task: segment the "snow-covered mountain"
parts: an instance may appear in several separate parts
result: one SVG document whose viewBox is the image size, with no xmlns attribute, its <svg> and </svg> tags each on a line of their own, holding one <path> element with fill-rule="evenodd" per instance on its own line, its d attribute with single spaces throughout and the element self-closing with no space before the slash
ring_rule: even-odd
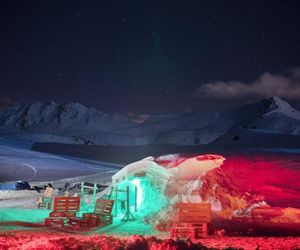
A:
<svg viewBox="0 0 300 250">
<path fill-rule="evenodd" d="M 80 129 L 84 128 L 89 129 L 98 129 L 102 131 L 110 130 L 116 128 L 121 128 L 130 124 L 129 120 L 125 116 L 100 112 L 92 108 L 88 108 L 78 103 L 72 103 L 61 105 L 53 102 L 43 103 L 37 102 L 35 103 L 26 104 L 23 106 L 17 107 L 13 107 L 6 109 L 2 112 L 0 112 L 0 127 L 9 131 L 43 131 L 65 129 Z"/>
<path fill-rule="evenodd" d="M 284 134 L 300 135 L 300 112 L 291 107 L 289 104 L 278 97 L 275 97 L 270 100 L 269 110 L 263 115 L 263 119 L 256 121 L 253 125 L 259 128 Z"/>
<path fill-rule="evenodd" d="M 268 133 L 296 135 L 300 135 L 300 112 L 294 109 L 286 102 L 278 97 L 274 97 L 263 101 L 233 108 L 220 112 L 206 112 L 181 113 L 170 115 L 163 115 L 153 116 L 142 123 L 136 123 L 132 121 L 126 116 L 114 114 L 108 114 L 89 108 L 77 103 L 71 103 L 62 105 L 55 103 L 37 103 L 27 104 L 23 106 L 7 108 L 0 113 L 0 134 L 2 137 L 28 140 L 35 142 L 47 142 L 93 144 L 102 145 L 136 145 L 159 144 L 172 144 L 185 145 L 206 144 L 214 141 L 226 134 L 238 128 L 253 130 L 257 133 Z"/>
</svg>

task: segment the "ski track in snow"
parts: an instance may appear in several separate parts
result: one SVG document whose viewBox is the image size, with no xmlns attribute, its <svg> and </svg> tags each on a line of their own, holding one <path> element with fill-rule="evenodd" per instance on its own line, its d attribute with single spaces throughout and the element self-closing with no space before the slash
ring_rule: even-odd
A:
<svg viewBox="0 0 300 250">
<path fill-rule="evenodd" d="M 108 174 L 116 171 L 122 166 L 108 163 L 94 161 L 86 159 L 58 156 L 45 153 L 37 152 L 26 149 L 16 148 L 11 145 L 2 144 L 0 147 L 0 175 L 1 181 L 14 181 L 18 180 L 37 181 L 51 181 L 65 178 L 90 175 L 98 173 Z"/>
<path fill-rule="evenodd" d="M 28 167 L 34 172 L 33 177 L 33 179 L 35 179 L 37 175 L 38 171 L 36 168 L 29 164 L 22 162 L 21 161 L 22 164 Z"/>
</svg>

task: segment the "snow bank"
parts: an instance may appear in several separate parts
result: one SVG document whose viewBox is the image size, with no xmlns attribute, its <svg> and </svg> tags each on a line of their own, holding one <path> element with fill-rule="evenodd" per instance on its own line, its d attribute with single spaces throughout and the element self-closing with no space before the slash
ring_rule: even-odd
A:
<svg viewBox="0 0 300 250">
<path fill-rule="evenodd" d="M 27 190 L 0 190 L 0 200 L 3 200 L 16 199 L 28 197 L 34 197 L 38 195 L 39 194 L 35 191 Z"/>
<path fill-rule="evenodd" d="M 112 178 L 113 184 L 134 176 L 137 175 L 144 174 L 150 176 L 153 181 L 164 183 L 169 179 L 170 175 L 170 174 L 167 169 L 159 165 L 154 161 L 154 157 L 148 157 L 141 160 L 128 165 L 123 168 L 115 174 Z"/>
</svg>

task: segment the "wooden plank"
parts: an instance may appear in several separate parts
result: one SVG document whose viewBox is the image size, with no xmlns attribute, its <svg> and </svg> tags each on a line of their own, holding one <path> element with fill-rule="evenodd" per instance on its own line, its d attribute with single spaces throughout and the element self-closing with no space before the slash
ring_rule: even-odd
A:
<svg viewBox="0 0 300 250">
<path fill-rule="evenodd" d="M 201 227 L 171 227 L 170 230 L 170 234 L 171 238 L 175 238 L 184 239 L 189 237 L 192 240 L 197 240 L 202 238 L 207 237 L 207 224 L 205 223 L 203 223 Z"/>
<path fill-rule="evenodd" d="M 84 218 L 88 221 L 85 223 L 88 223 L 92 225 L 93 221 L 89 222 L 89 220 L 92 220 L 97 218 L 103 224 L 111 224 L 112 222 L 112 217 L 111 213 L 113 208 L 114 202 L 114 200 L 108 200 L 98 199 L 96 202 L 95 208 L 93 213 L 87 213 L 83 214 L 83 218 Z"/>
<path fill-rule="evenodd" d="M 206 222 L 210 222 L 211 220 L 211 207 L 210 203 L 180 203 L 179 206 L 179 221 L 191 221 Z"/>
<path fill-rule="evenodd" d="M 185 238 L 189 237 L 193 240 L 199 239 L 207 236 L 207 223 L 211 221 L 211 203 L 179 203 L 178 206 L 179 210 L 178 215 L 179 220 L 173 224 L 173 225 L 170 229 L 170 234 L 172 238 Z"/>
</svg>

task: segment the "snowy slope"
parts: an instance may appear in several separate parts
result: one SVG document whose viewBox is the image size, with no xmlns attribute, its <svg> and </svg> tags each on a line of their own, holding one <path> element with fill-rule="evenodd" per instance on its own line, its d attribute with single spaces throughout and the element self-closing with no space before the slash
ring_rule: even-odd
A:
<svg viewBox="0 0 300 250">
<path fill-rule="evenodd" d="M 50 181 L 92 174 L 101 173 L 102 177 L 107 175 L 110 176 L 118 170 L 120 166 L 113 164 L 105 163 L 94 161 L 68 157 L 64 157 L 43 153 L 35 152 L 25 148 L 19 147 L 19 145 L 13 145 L 13 142 L 8 143 L 2 140 L 0 142 L 0 182 L 21 180 L 34 181 Z"/>
<path fill-rule="evenodd" d="M 274 97 L 271 103 L 269 112 L 264 114 L 262 119 L 257 121 L 252 124 L 258 128 L 259 128 L 284 134 L 300 135 L 300 112 L 291 107 L 288 103 L 284 101 L 277 97 Z"/>
<path fill-rule="evenodd" d="M 167 144 L 188 145 L 207 144 L 216 140 L 222 136 L 237 128 L 252 129 L 256 129 L 256 133 L 263 133 L 267 132 L 271 133 L 295 135 L 300 135 L 300 112 L 294 109 L 287 103 L 278 97 L 274 97 L 257 103 L 248 104 L 219 112 L 213 112 L 201 113 L 195 112 L 153 116 L 142 123 L 135 123 L 125 116 L 113 114 L 106 114 L 93 109 L 87 108 L 79 103 L 73 103 L 62 105 L 55 103 L 39 103 L 27 104 L 23 106 L 10 108 L 0 112 L 0 136 L 11 139 L 20 139 L 35 142 L 48 142 L 78 144 L 115 145 L 136 145 L 159 144 Z"/>
<path fill-rule="evenodd" d="M 277 97 L 259 102 L 241 106 L 220 112 L 210 113 L 193 113 L 177 114 L 165 116 L 158 116 L 152 117 L 142 124 L 136 127 L 126 130 L 126 133 L 134 136 L 140 140 L 135 144 L 167 144 L 190 145 L 204 144 L 211 143 L 227 133 L 240 127 L 246 129 L 251 129 L 256 128 L 256 133 L 263 133 L 267 132 L 271 133 L 295 135 L 300 135 L 300 116 L 299 112 L 293 109 L 289 104 Z"/>
</svg>

